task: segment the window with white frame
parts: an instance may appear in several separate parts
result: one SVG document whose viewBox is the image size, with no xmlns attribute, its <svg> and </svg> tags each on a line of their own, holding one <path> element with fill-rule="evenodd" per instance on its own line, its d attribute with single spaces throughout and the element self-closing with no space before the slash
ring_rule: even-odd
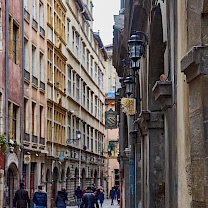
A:
<svg viewBox="0 0 208 208">
<path fill-rule="evenodd" d="M 93 58 L 94 60 L 93 56 L 90 56 L 90 74 L 92 77 L 93 73 Z"/>
<path fill-rule="evenodd" d="M 77 73 L 73 72 L 73 81 L 72 79 L 73 84 L 72 89 L 73 93 L 73 97 L 75 97 L 76 91 L 76 74 Z"/>
<path fill-rule="evenodd" d="M 44 7 L 43 3 L 40 2 L 39 9 L 39 17 L 40 27 L 44 29 Z"/>
<path fill-rule="evenodd" d="M 67 18 L 67 45 L 69 45 L 70 37 L 70 19 Z"/>
<path fill-rule="evenodd" d="M 85 147 L 82 148 L 86 149 L 86 142 L 85 128 L 85 122 L 83 122 L 82 133 L 83 131 L 83 144 Z"/>
<path fill-rule="evenodd" d="M 97 117 L 98 105 L 98 99 L 96 95 L 95 100 L 95 117 Z"/>
<path fill-rule="evenodd" d="M 98 119 L 100 119 L 100 100 L 98 100 Z"/>
<path fill-rule="evenodd" d="M 89 110 L 89 106 L 90 100 L 89 102 L 90 97 L 89 99 L 90 95 L 90 90 L 91 89 L 87 88 L 87 110 Z"/>
<path fill-rule="evenodd" d="M 68 72 L 67 76 L 68 80 L 67 81 L 67 91 L 68 95 L 71 95 L 71 74 L 72 76 L 71 72 L 72 74 L 72 69 L 70 65 L 68 63 L 67 68 L 67 74 Z"/>
<path fill-rule="evenodd" d="M 89 137 L 89 128 L 90 128 L 88 124 L 87 126 L 87 148 L 89 149 L 90 142 Z"/>
<path fill-rule="evenodd" d="M 91 151 L 93 152 L 94 147 L 93 142 L 93 128 L 91 128 Z"/>
<path fill-rule="evenodd" d="M 36 49 L 33 45 L 32 47 L 32 75 L 35 76 L 36 68 Z"/>
<path fill-rule="evenodd" d="M 100 88 L 101 84 L 101 71 L 99 67 L 98 72 L 98 85 Z"/>
<path fill-rule="evenodd" d="M 79 120 L 80 119 L 76 118 L 76 137 L 75 137 L 77 140 L 77 132 L 80 131 L 79 124 Z M 80 142 L 78 139 L 78 144 Z"/>
<path fill-rule="evenodd" d="M 85 66 L 85 44 L 86 43 L 82 42 L 82 64 L 84 68 Z"/>
<path fill-rule="evenodd" d="M 36 0 L 33 0 L 32 3 L 32 16 L 35 21 L 37 17 L 36 4 Z"/>
<path fill-rule="evenodd" d="M 80 83 L 80 79 L 79 76 L 76 76 L 76 101 L 79 102 L 80 92 L 80 85 L 79 87 Z"/>
<path fill-rule="evenodd" d="M 40 67 L 40 81 L 42 81 L 43 83 L 44 79 L 44 62 L 43 58 L 44 60 L 43 56 L 44 57 L 43 53 L 40 52 L 40 61 L 39 59 L 40 63 L 39 61 Z"/>
<path fill-rule="evenodd" d="M 91 114 L 93 114 L 93 92 L 91 90 Z"/>
<path fill-rule="evenodd" d="M 75 137 L 75 124 L 76 118 L 74 117 L 72 117 L 72 139 L 76 138 Z"/>
<path fill-rule="evenodd" d="M 90 57 L 90 52 L 91 51 L 87 50 L 87 71 L 89 74 L 89 67 L 90 69 L 89 63 L 90 65 L 89 61 Z"/>
<path fill-rule="evenodd" d="M 98 65 L 95 61 L 95 68 L 94 77 L 95 75 L 94 79 L 97 85 L 98 79 Z"/>
<path fill-rule="evenodd" d="M 82 92 L 83 97 L 82 102 L 82 104 L 85 108 L 86 98 L 86 84 L 87 83 L 83 82 L 83 87 L 82 88 L 83 94 Z"/>
<path fill-rule="evenodd" d="M 80 34 L 76 33 L 76 53 L 75 54 L 77 59 L 79 59 L 79 35 Z"/>
<path fill-rule="evenodd" d="M 72 34 L 72 44 L 73 52 L 75 49 L 75 42 L 76 32 L 74 28 L 73 27 Z"/>
</svg>

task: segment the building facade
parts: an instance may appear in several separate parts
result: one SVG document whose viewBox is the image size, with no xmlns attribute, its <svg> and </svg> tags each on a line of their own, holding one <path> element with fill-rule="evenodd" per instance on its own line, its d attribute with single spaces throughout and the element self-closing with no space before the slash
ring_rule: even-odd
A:
<svg viewBox="0 0 208 208">
<path fill-rule="evenodd" d="M 105 96 L 105 115 L 106 139 L 104 151 L 107 158 L 106 162 L 105 171 L 107 185 L 106 190 L 106 196 L 109 197 L 110 190 L 114 187 L 120 187 L 119 170 L 118 156 L 119 152 L 118 129 L 117 120 L 117 116 L 112 119 L 110 115 L 114 112 L 116 116 L 115 105 L 116 107 L 115 98 L 115 91 L 117 82 L 116 81 L 117 75 L 116 70 L 113 66 L 112 64 L 112 60 L 113 44 L 105 46 L 106 51 L 108 55 L 108 59 L 107 66 L 105 72 L 105 82 L 104 87 L 106 95 Z"/>
<path fill-rule="evenodd" d="M 0 78 L 0 135 L 9 147 L 5 150 L 7 154 L 3 154 L 3 146 L 1 146 L 0 173 L 1 184 L 0 189 L 0 206 L 12 207 L 14 193 L 19 187 L 19 181 L 24 182 L 25 188 L 29 193 L 31 200 L 38 185 L 42 185 L 48 196 L 48 206 L 53 207 L 56 194 L 62 187 L 66 187 L 68 193 L 69 205 L 74 203 L 74 191 L 77 186 L 84 188 L 94 183 L 98 186 L 104 184 L 104 156 L 102 152 L 105 141 L 104 108 L 105 99 L 104 84 L 104 75 L 108 57 L 99 34 L 93 31 L 93 2 L 80 0 L 26 1 L 0 1 L 0 57 L 1 61 Z"/>
<path fill-rule="evenodd" d="M 136 103 L 135 113 L 131 114 L 124 110 L 125 103 L 118 106 L 119 114 L 120 168 L 123 185 L 123 193 L 122 207 L 207 207 L 206 179 L 207 175 L 206 154 L 206 92 L 207 60 L 206 56 L 207 44 L 206 32 L 207 28 L 205 25 L 207 21 L 206 15 L 208 2 L 204 0 L 198 1 L 145 1 L 141 0 L 133 1 L 122 0 L 120 14 L 115 16 L 113 51 L 113 64 L 117 70 L 121 83 L 117 99 L 127 98 L 135 99 Z M 132 34 L 138 34 L 145 44 L 137 67 L 132 67 L 128 45 Z M 126 95 L 126 78 L 130 75 L 133 79 L 135 89 L 131 95 Z"/>
</svg>

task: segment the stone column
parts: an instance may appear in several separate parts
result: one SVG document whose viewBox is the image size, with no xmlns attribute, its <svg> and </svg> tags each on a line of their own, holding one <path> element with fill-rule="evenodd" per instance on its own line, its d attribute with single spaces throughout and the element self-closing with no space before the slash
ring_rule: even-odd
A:
<svg viewBox="0 0 208 208">
<path fill-rule="evenodd" d="M 181 64 L 182 70 L 186 75 L 189 86 L 189 138 L 191 150 L 189 164 L 187 164 L 190 168 L 189 167 L 188 177 L 190 181 L 192 200 L 190 207 L 193 208 L 203 208 L 208 207 L 208 158 L 208 97 L 207 93 L 208 85 L 208 47 L 201 47 L 193 47 L 191 51 L 182 59 Z"/>
<path fill-rule="evenodd" d="M 142 135 L 141 141 L 142 163 L 142 194 L 143 192 L 142 201 L 142 207 L 152 208 L 153 207 L 164 207 L 164 190 L 165 192 L 164 183 L 164 177 L 165 179 L 164 170 L 164 128 L 163 115 L 161 111 L 157 112 L 143 111 L 142 112 L 138 121 L 139 125 Z"/>
</svg>

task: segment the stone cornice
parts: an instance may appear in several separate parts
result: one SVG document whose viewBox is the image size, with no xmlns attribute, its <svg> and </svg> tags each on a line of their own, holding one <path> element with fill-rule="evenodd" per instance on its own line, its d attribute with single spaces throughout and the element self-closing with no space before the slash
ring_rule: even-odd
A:
<svg viewBox="0 0 208 208">
<path fill-rule="evenodd" d="M 172 81 L 157 81 L 154 86 L 152 90 L 152 91 L 155 95 L 155 100 L 157 100 L 159 101 L 161 105 L 161 109 L 164 111 L 171 107 L 172 105 Z"/>
<path fill-rule="evenodd" d="M 195 46 L 182 58 L 181 63 L 181 71 L 184 72 L 187 78 L 187 83 L 188 83 L 200 75 L 208 75 L 208 46 Z"/>
<path fill-rule="evenodd" d="M 137 123 L 140 129 L 141 133 L 141 135 L 146 136 L 149 129 L 160 129 L 164 128 L 164 122 L 162 117 L 163 113 L 159 111 L 160 112 L 152 112 L 148 110 L 142 110 L 140 114 L 138 119 L 134 122 Z"/>
</svg>

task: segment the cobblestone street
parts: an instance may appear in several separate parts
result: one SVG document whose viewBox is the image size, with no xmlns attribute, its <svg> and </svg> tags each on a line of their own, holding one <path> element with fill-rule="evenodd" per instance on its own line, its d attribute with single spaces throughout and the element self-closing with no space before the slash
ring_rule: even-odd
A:
<svg viewBox="0 0 208 208">
<path fill-rule="evenodd" d="M 103 204 L 103 208 L 117 208 L 121 207 L 118 205 L 116 200 L 114 200 L 114 205 L 111 205 L 111 199 L 105 199 Z M 67 206 L 67 208 L 76 208 L 79 206 Z"/>
</svg>

